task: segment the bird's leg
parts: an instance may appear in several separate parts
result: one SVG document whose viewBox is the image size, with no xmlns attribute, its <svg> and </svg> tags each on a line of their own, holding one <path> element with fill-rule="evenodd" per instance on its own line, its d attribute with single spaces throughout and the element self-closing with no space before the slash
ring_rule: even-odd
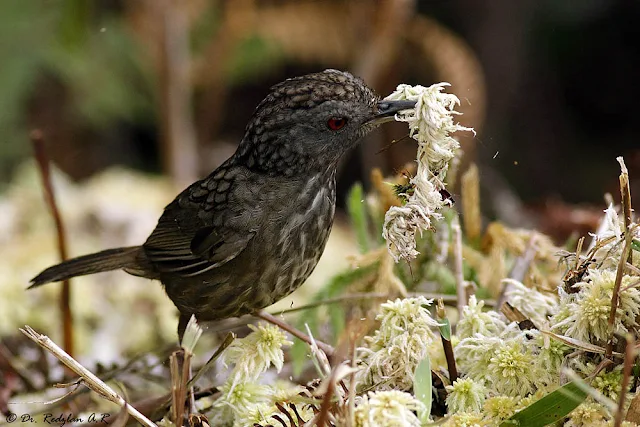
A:
<svg viewBox="0 0 640 427">
<path fill-rule="evenodd" d="M 282 320 L 270 314 L 263 310 L 261 310 L 254 313 L 255 316 L 275 325 L 286 331 L 290 333 L 294 336 L 309 344 L 309 345 L 313 345 L 313 342 L 329 357 L 334 354 L 334 348 L 331 346 L 318 340 L 313 340 L 306 334 L 302 332 L 290 325 L 286 323 Z"/>
</svg>

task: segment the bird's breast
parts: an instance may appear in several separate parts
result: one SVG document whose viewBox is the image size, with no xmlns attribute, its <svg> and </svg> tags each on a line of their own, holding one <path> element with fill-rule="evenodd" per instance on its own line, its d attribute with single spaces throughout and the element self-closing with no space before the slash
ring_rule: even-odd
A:
<svg viewBox="0 0 640 427">
<path fill-rule="evenodd" d="M 261 273 L 260 281 L 265 284 L 271 284 L 273 292 L 273 301 L 279 300 L 290 293 L 303 283 L 313 270 L 323 252 L 332 227 L 335 209 L 335 179 L 332 175 L 329 179 L 319 176 L 311 179 L 294 195 L 287 200 L 279 200 L 280 212 L 269 221 L 265 226 L 266 235 L 276 237 L 270 242 L 264 242 L 265 257 L 272 260 L 271 264 Z"/>
</svg>

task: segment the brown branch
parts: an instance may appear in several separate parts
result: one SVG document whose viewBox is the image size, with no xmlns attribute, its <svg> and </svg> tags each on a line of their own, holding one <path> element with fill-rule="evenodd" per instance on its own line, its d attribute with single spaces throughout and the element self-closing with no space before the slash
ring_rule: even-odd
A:
<svg viewBox="0 0 640 427">
<path fill-rule="evenodd" d="M 275 325 L 288 332 L 310 345 L 314 344 L 310 337 L 297 329 L 263 310 L 254 313 L 255 316 Z M 335 352 L 333 347 L 327 344 L 317 340 L 314 341 L 320 349 L 330 358 Z"/>
<path fill-rule="evenodd" d="M 35 129 L 30 134 L 30 138 L 34 149 L 34 153 L 40 172 L 44 193 L 44 197 L 54 221 L 57 233 L 57 244 L 60 260 L 65 261 L 68 257 L 67 253 L 66 234 L 64 225 L 57 204 L 50 174 L 49 161 L 46 153 L 43 134 L 41 130 Z M 73 318 L 72 311 L 70 306 L 71 292 L 69 279 L 62 281 L 62 286 L 59 303 L 63 326 L 63 347 L 66 352 L 73 357 L 74 351 Z"/>
<path fill-rule="evenodd" d="M 397 294 L 381 292 L 372 292 L 370 293 L 355 293 L 332 298 L 329 298 L 300 306 L 282 310 L 272 313 L 274 315 L 288 314 L 332 304 L 337 304 L 355 300 L 378 299 L 392 299 L 397 297 Z M 457 302 L 457 297 L 453 295 L 425 292 L 408 292 L 406 296 L 409 297 L 423 296 L 428 299 L 442 299 L 445 305 L 455 306 Z M 485 305 L 490 306 L 496 302 L 492 300 L 485 300 Z"/>
</svg>

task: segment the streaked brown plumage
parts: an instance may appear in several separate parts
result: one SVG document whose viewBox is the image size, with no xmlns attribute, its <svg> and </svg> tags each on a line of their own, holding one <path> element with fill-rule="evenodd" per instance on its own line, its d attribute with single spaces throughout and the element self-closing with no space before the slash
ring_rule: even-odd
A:
<svg viewBox="0 0 640 427">
<path fill-rule="evenodd" d="M 245 134 L 235 154 L 207 177 L 189 186 L 166 207 L 155 229 L 142 246 L 113 249 L 76 258 L 48 268 L 32 280 L 32 287 L 77 276 L 118 269 L 140 276 L 161 281 L 168 295 L 181 313 L 180 330 L 192 314 L 199 320 L 213 320 L 249 314 L 272 304 L 289 294 L 304 282 L 314 269 L 324 249 L 332 225 L 335 206 L 335 175 L 338 161 L 363 136 L 401 109 L 412 108 L 412 102 L 383 102 L 360 80 L 345 72 L 327 70 L 322 72 L 289 79 L 275 86 L 258 106 L 246 128 Z"/>
</svg>

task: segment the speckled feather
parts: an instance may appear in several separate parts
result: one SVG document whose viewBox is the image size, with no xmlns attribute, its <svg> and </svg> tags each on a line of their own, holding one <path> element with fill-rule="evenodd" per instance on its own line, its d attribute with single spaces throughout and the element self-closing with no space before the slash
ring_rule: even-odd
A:
<svg viewBox="0 0 640 427">
<path fill-rule="evenodd" d="M 214 320 L 251 313 L 270 305 L 298 288 L 313 271 L 323 251 L 332 226 L 335 207 L 335 177 L 338 160 L 376 125 L 378 97 L 360 79 L 334 69 L 322 72 L 287 80 L 275 86 L 255 110 L 236 153 L 207 177 L 189 186 L 166 207 L 154 231 L 142 246 L 114 249 L 77 258 L 47 269 L 33 280 L 33 286 L 74 276 L 121 268 L 132 274 L 160 280 L 184 319 L 193 314 L 200 320 Z M 331 130 L 327 124 L 333 117 L 346 118 L 346 126 Z"/>
</svg>

